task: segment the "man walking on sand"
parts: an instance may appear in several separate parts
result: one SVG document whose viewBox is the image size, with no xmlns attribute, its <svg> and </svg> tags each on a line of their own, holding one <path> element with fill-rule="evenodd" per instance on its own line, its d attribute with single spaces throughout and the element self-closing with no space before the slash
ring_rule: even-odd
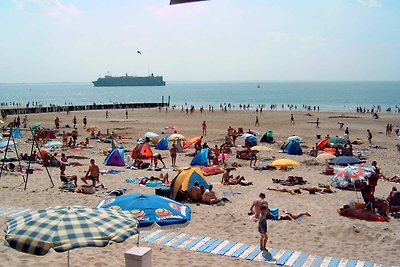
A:
<svg viewBox="0 0 400 267">
<path fill-rule="evenodd" d="M 258 127 L 260 126 L 259 121 L 258 115 L 257 117 L 256 115 L 255 126 Z"/>
<path fill-rule="evenodd" d="M 203 121 L 202 126 L 202 135 L 205 135 L 203 136 L 207 135 L 207 125 L 205 121 Z"/>
<path fill-rule="evenodd" d="M 294 125 L 295 123 L 294 117 L 292 113 L 291 115 L 291 125 Z"/>
</svg>

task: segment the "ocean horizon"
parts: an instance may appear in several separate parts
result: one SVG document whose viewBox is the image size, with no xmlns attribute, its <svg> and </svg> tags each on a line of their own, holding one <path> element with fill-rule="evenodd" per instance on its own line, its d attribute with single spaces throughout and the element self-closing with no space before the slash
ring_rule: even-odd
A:
<svg viewBox="0 0 400 267">
<path fill-rule="evenodd" d="M 44 106 L 69 104 L 80 105 L 115 103 L 158 102 L 171 100 L 171 105 L 181 106 L 190 105 L 206 108 L 210 105 L 217 109 L 222 105 L 231 104 L 232 108 L 237 108 L 241 105 L 249 105 L 253 107 L 264 105 L 267 110 L 272 105 L 277 105 L 278 109 L 292 105 L 302 109 L 303 105 L 312 106 L 319 106 L 321 111 L 353 111 L 358 107 L 370 108 L 379 105 L 383 111 L 400 105 L 400 99 L 395 97 L 400 90 L 400 81 L 269 81 L 255 81 L 167 81 L 166 86 L 145 87 L 95 87 L 89 82 L 54 82 L 32 83 L 0 83 L 0 103 L 19 103 L 23 106 L 32 101 Z"/>
</svg>

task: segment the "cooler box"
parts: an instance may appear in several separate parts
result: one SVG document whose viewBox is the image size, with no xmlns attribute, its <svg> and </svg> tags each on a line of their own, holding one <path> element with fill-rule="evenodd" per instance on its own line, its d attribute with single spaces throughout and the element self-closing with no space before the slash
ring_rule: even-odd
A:
<svg viewBox="0 0 400 267">
<path fill-rule="evenodd" d="M 171 198 L 172 194 L 172 190 L 168 187 L 157 187 L 159 188 L 155 188 L 155 194 L 161 196 L 169 198 Z"/>
<path fill-rule="evenodd" d="M 274 220 L 278 220 L 279 218 L 279 208 L 269 208 L 269 213 L 267 217 L 267 219 Z"/>
</svg>

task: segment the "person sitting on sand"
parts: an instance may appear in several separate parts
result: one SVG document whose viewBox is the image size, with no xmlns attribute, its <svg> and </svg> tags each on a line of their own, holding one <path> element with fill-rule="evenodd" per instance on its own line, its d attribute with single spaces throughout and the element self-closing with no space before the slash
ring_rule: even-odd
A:
<svg viewBox="0 0 400 267">
<path fill-rule="evenodd" d="M 190 188 L 189 192 L 189 196 L 190 200 L 194 202 L 198 202 L 202 201 L 202 191 L 200 187 L 198 182 L 196 181 L 192 187 Z"/>
<path fill-rule="evenodd" d="M 373 189 L 371 185 L 368 185 L 364 182 L 362 182 L 361 187 L 361 193 L 364 200 L 366 209 L 371 210 L 369 211 L 375 212 L 375 209 L 379 209 L 380 214 L 384 217 L 388 219 L 389 206 L 387 201 L 382 199 L 378 199 L 374 197 Z"/>
<path fill-rule="evenodd" d="M 145 169 L 149 167 L 150 165 L 151 164 L 147 162 L 143 162 L 145 161 L 139 159 L 135 159 L 133 165 L 135 167 L 139 169 Z"/>
<path fill-rule="evenodd" d="M 91 139 L 96 139 L 96 135 L 94 131 L 91 131 L 90 138 Z"/>
<path fill-rule="evenodd" d="M 268 187 L 267 190 L 275 191 L 280 192 L 289 193 L 293 195 L 297 194 L 301 194 L 301 190 L 299 189 L 289 189 L 285 187 L 278 187 L 272 188 L 274 187 Z"/>
<path fill-rule="evenodd" d="M 290 212 L 287 210 L 283 210 L 283 213 L 280 215 L 279 220 L 296 220 L 304 216 L 311 216 L 311 214 L 307 212 L 303 212 L 295 214 Z"/>
<path fill-rule="evenodd" d="M 218 199 L 214 191 L 213 190 L 213 185 L 211 184 L 209 184 L 208 188 L 204 193 L 202 197 L 202 202 L 206 204 L 216 204 L 222 201 L 220 200 L 222 199 Z"/>
<path fill-rule="evenodd" d="M 258 198 L 257 199 L 253 201 L 252 205 L 250 208 L 250 212 L 247 214 L 252 215 L 254 215 L 255 218 L 259 218 L 261 211 L 261 207 L 264 206 L 268 208 L 268 203 L 266 199 L 265 200 L 266 196 L 264 193 L 260 193 Z"/>
<path fill-rule="evenodd" d="M 60 180 L 65 183 L 73 182 L 76 188 L 77 186 L 77 179 L 78 179 L 76 175 L 71 176 L 67 176 L 65 175 L 66 165 L 62 164 L 60 166 Z"/>
<path fill-rule="evenodd" d="M 397 189 L 396 187 L 392 187 L 392 189 L 389 194 L 387 198 L 387 201 L 390 203 L 393 198 L 396 194 L 400 194 L 397 190 Z"/>
</svg>

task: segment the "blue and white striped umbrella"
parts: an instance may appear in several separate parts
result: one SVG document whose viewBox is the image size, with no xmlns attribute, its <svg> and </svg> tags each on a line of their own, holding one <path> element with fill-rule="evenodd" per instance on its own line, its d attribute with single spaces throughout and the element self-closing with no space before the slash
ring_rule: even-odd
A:
<svg viewBox="0 0 400 267">
<path fill-rule="evenodd" d="M 121 243 L 133 235 L 138 233 L 138 222 L 134 215 L 127 211 L 122 211 L 107 209 L 92 208 L 77 206 L 53 207 L 43 210 L 37 210 L 21 216 L 8 220 L 5 232 L 5 244 L 21 252 L 36 255 L 46 255 L 52 247 L 56 252 L 64 252 L 75 248 L 91 246 L 100 247 L 104 247 L 111 242 Z"/>
</svg>

